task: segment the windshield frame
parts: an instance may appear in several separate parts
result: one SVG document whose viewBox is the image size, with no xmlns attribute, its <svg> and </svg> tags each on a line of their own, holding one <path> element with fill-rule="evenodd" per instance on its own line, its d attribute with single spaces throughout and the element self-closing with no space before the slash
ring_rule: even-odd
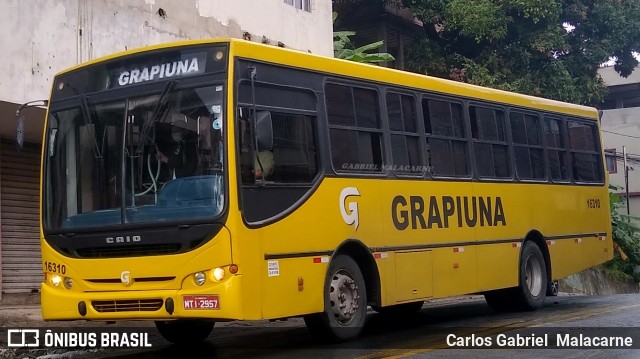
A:
<svg viewBox="0 0 640 359">
<path fill-rule="evenodd" d="M 44 125 L 44 134 L 43 161 L 41 177 L 42 188 L 40 197 L 42 211 L 41 216 L 43 234 L 60 234 L 98 232 L 109 232 L 136 229 L 198 225 L 224 222 L 229 210 L 229 155 L 228 151 L 230 114 L 227 113 L 230 92 L 227 72 L 220 72 L 215 74 L 207 74 L 186 78 L 139 84 L 128 87 L 84 94 L 56 101 L 52 101 Z M 222 103 L 224 130 L 221 137 L 223 152 L 222 156 L 223 170 L 223 205 L 218 214 L 206 217 L 198 217 L 194 219 L 182 219 L 157 222 L 144 222 L 128 223 L 95 227 L 51 228 L 50 221 L 49 195 L 51 184 L 49 180 L 52 163 L 46 155 L 51 141 L 49 124 L 54 114 L 63 111 L 76 109 L 82 113 L 82 99 L 87 97 L 91 107 L 103 104 L 119 101 L 125 101 L 130 98 L 160 95 L 171 81 L 175 82 L 172 92 L 217 85 L 223 86 Z M 125 203 L 121 208 L 128 207 Z M 122 171 L 119 175 L 121 180 Z"/>
</svg>

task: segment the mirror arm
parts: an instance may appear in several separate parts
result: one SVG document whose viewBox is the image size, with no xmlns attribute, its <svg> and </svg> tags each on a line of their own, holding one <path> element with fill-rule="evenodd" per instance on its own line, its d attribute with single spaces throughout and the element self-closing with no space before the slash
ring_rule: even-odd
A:
<svg viewBox="0 0 640 359">
<path fill-rule="evenodd" d="M 257 116 L 255 94 L 255 80 L 257 76 L 257 71 L 255 66 L 248 66 L 249 76 L 251 81 L 252 99 L 252 104 L 251 125 L 252 135 L 253 155 L 259 166 L 262 173 L 263 171 L 263 167 L 260 158 L 258 150 L 258 145 Z M 254 170 L 254 181 L 261 186 L 265 186 L 264 176 L 261 176 L 259 182 Z"/>
<path fill-rule="evenodd" d="M 41 106 L 48 107 L 48 100 L 33 100 L 35 101 L 30 101 L 23 104 L 16 110 L 16 143 L 19 151 L 23 148 L 24 136 L 24 117 L 21 113 L 24 109 L 32 107 L 43 107 Z"/>
<path fill-rule="evenodd" d="M 22 110 L 32 107 L 44 107 L 48 106 L 48 100 L 33 100 L 35 101 L 30 101 L 23 104 L 16 110 L 16 116 L 19 116 Z"/>
</svg>

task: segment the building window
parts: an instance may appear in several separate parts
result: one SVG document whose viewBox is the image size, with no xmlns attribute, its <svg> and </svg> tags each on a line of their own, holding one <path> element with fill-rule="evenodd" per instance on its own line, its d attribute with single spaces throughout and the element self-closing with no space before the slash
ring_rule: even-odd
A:
<svg viewBox="0 0 640 359">
<path fill-rule="evenodd" d="M 605 155 L 606 165 L 608 173 L 617 173 L 617 162 L 616 149 L 605 149 Z"/>
<path fill-rule="evenodd" d="M 311 12 L 311 0 L 284 0 L 284 3 L 295 7 L 295 8 L 309 12 Z"/>
</svg>

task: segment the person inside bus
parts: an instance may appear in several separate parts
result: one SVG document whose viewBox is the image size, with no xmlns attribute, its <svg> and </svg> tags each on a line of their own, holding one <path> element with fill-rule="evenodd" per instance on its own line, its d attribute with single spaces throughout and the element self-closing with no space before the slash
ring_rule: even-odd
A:
<svg viewBox="0 0 640 359">
<path fill-rule="evenodd" d="M 273 172 L 274 166 L 273 152 L 266 150 L 262 151 L 259 151 L 257 156 L 254 161 L 254 174 L 257 179 L 268 179 Z"/>
<path fill-rule="evenodd" d="M 170 137 L 167 136 L 157 144 L 157 159 L 162 162 L 167 164 L 171 179 L 191 176 L 196 175 L 198 163 L 197 138 L 194 131 L 189 131 L 190 121 L 194 121 L 181 113 L 174 113 L 169 116 L 170 124 Z"/>
</svg>

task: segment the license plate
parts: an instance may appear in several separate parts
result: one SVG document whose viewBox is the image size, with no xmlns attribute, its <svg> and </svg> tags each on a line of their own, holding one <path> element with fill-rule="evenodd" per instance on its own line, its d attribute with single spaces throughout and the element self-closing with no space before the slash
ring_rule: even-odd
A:
<svg viewBox="0 0 640 359">
<path fill-rule="evenodd" d="M 186 310 L 200 310 L 198 309 L 211 310 L 220 309 L 219 296 L 217 295 L 183 295 L 183 308 Z"/>
</svg>

